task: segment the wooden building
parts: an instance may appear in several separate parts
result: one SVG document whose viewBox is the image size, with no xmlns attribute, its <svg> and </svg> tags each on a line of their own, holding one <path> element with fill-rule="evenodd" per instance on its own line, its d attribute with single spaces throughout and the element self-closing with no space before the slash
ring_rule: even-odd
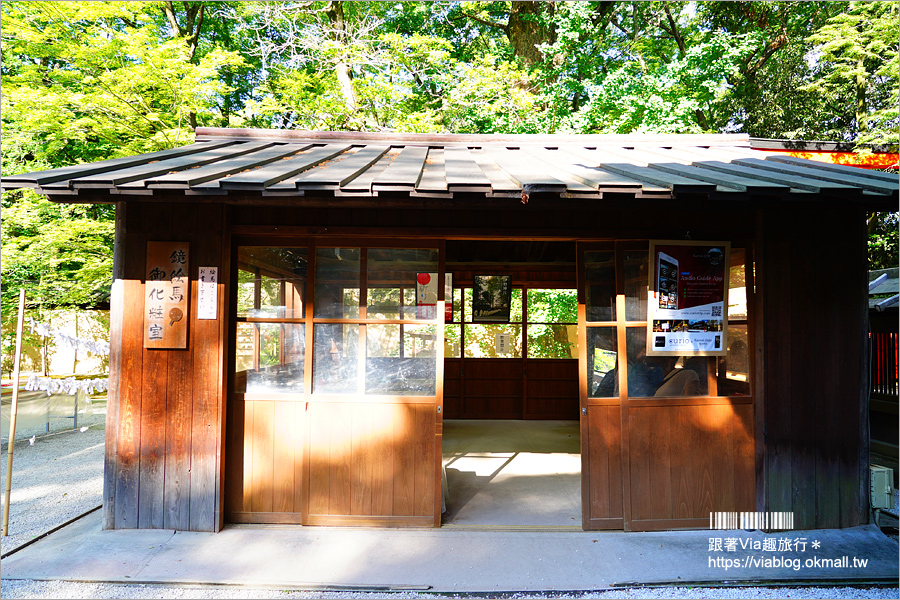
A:
<svg viewBox="0 0 900 600">
<path fill-rule="evenodd" d="M 440 526 L 442 419 L 447 418 L 580 419 L 583 528 L 638 530 L 709 527 L 712 511 L 789 511 L 797 528 L 840 528 L 869 522 L 865 210 L 897 210 L 897 176 L 752 150 L 747 136 L 523 136 L 383 134 L 197 129 L 195 143 L 182 148 L 4 178 L 3 188 L 33 187 L 58 203 L 116 203 L 117 227 L 112 305 L 112 347 L 104 497 L 105 527 L 217 531 L 227 522 L 413 526 Z M 728 243 L 727 354 L 699 357 L 693 391 L 688 396 L 648 393 L 630 378 L 631 366 L 647 348 L 650 244 L 658 240 Z M 568 293 L 577 309 L 564 315 L 546 308 Z M 483 275 L 502 287 L 472 293 Z"/>
</svg>

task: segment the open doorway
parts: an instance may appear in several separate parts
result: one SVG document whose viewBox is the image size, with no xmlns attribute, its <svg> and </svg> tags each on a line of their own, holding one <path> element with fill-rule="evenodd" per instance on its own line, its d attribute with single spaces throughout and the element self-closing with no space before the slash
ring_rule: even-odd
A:
<svg viewBox="0 0 900 600">
<path fill-rule="evenodd" d="M 448 318 L 445 333 L 443 452 L 445 509 L 442 521 L 445 526 L 524 528 L 580 528 L 582 520 L 578 382 L 577 303 L 574 242 L 467 241 L 447 243 L 447 271 L 453 278 L 452 318 Z M 497 296 L 508 293 L 508 307 L 497 301 L 509 317 L 479 319 L 479 301 L 485 297 L 479 280 L 499 281 Z"/>
<path fill-rule="evenodd" d="M 444 525 L 478 527 L 542 528 L 581 528 L 581 465 L 578 421 L 555 420 L 444 420 L 443 457 L 446 481 Z"/>
</svg>

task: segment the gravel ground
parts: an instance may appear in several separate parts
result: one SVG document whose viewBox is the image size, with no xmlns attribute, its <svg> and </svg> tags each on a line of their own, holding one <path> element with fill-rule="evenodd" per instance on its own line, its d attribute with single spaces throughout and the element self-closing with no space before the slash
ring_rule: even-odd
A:
<svg viewBox="0 0 900 600">
<path fill-rule="evenodd" d="M 0 542 L 4 554 L 37 537 L 55 527 L 100 505 L 102 498 L 102 489 L 105 406 L 95 406 L 94 414 L 80 425 L 87 426 L 87 430 L 65 431 L 36 437 L 33 445 L 26 439 L 15 444 L 12 501 L 10 516 L 10 535 Z M 328 592 L 212 586 L 190 586 L 130 585 L 58 581 L 2 580 L 0 584 L 0 598 L 231 598 L 374 599 L 378 598 L 411 599 L 465 598 L 473 596 L 409 592 Z M 521 593 L 484 596 L 495 598 L 573 598 L 594 599 L 649 598 L 900 598 L 900 588 L 894 587 L 755 587 L 634 588 L 595 592 L 540 594 Z M 2 476 L 5 477 L 6 460 L 2 460 Z"/>
</svg>

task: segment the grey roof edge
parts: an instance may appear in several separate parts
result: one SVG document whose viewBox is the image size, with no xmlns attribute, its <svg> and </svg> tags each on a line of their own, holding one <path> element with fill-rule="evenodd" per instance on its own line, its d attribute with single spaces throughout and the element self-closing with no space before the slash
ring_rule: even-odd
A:
<svg viewBox="0 0 900 600">
<path fill-rule="evenodd" d="M 333 142 L 366 142 L 416 144 L 458 144 L 529 143 L 544 145 L 556 143 L 576 143 L 588 146 L 595 144 L 609 144 L 614 145 L 675 143 L 706 144 L 749 145 L 751 139 L 745 134 L 448 134 L 433 134 L 394 132 L 362 132 L 342 131 L 336 132 L 301 130 L 285 130 L 233 128 L 199 127 L 195 131 L 195 141 L 228 140 L 316 141 L 320 143 Z"/>
<path fill-rule="evenodd" d="M 857 144 L 853 142 L 817 140 L 798 140 L 763 138 L 749 137 L 751 148 L 763 150 L 788 150 L 830 152 L 857 152 L 860 147 L 869 149 L 872 153 L 898 153 L 898 146 L 894 144 L 890 145 L 868 144 Z"/>
</svg>

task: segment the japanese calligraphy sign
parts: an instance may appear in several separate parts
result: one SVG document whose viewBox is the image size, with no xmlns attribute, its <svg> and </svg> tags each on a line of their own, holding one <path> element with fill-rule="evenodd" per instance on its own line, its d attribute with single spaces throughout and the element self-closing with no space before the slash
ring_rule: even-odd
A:
<svg viewBox="0 0 900 600">
<path fill-rule="evenodd" d="M 197 318 L 201 320 L 211 320 L 217 318 L 217 301 L 218 267 L 199 267 L 198 282 Z"/>
<path fill-rule="evenodd" d="M 189 252 L 190 244 L 186 242 L 147 242 L 146 282 L 144 288 L 144 347 L 162 349 L 183 349 L 187 347 L 188 324 L 191 318 L 188 309 L 190 294 L 190 271 Z"/>
<path fill-rule="evenodd" d="M 681 241 L 651 241 L 650 252 L 648 307 L 647 355 L 702 356 L 726 355 L 729 258 L 730 246 L 728 242 Z"/>
</svg>

